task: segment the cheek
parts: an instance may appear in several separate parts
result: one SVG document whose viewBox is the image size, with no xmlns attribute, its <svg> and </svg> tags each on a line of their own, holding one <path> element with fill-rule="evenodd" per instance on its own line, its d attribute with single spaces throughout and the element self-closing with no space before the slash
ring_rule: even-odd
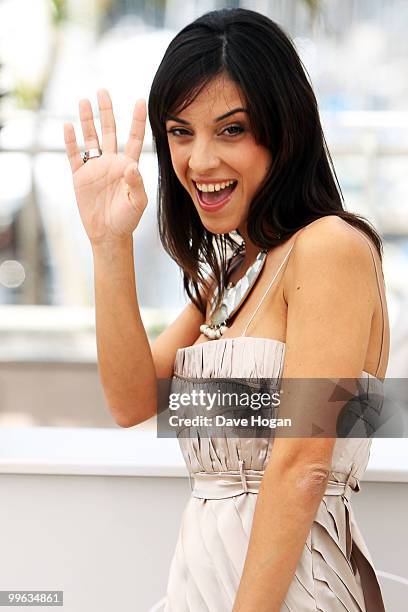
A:
<svg viewBox="0 0 408 612">
<path fill-rule="evenodd" d="M 182 166 L 181 162 L 180 157 L 177 153 L 178 152 L 170 147 L 170 155 L 173 169 L 177 177 L 182 184 L 183 182 L 183 175 Z"/>
<path fill-rule="evenodd" d="M 247 188 L 251 195 L 256 191 L 265 178 L 270 168 L 271 162 L 271 157 L 269 152 L 265 152 L 265 149 L 254 148 L 251 152 L 251 155 L 246 156 L 244 164 L 241 162 L 242 172 L 245 179 L 244 183 L 246 183 Z"/>
<path fill-rule="evenodd" d="M 256 162 L 254 165 L 255 172 L 254 173 L 254 177 L 256 176 L 257 183 L 263 180 L 269 171 L 272 162 L 270 153 L 264 149 L 260 149 L 255 156 Z"/>
<path fill-rule="evenodd" d="M 186 155 L 176 148 L 169 147 L 170 151 L 171 160 L 174 171 L 181 183 L 186 184 L 186 171 L 188 167 L 188 159 L 186 159 Z"/>
<path fill-rule="evenodd" d="M 260 159 L 256 157 L 252 159 L 248 158 L 245 161 L 245 165 L 241 164 L 242 170 L 241 172 L 244 178 L 244 182 L 249 186 L 254 187 L 259 183 L 260 179 L 264 174 L 264 165 Z"/>
<path fill-rule="evenodd" d="M 243 173 L 250 175 L 254 178 L 266 174 L 271 163 L 271 153 L 263 147 L 254 145 L 241 152 L 240 157 L 240 164 Z"/>
</svg>

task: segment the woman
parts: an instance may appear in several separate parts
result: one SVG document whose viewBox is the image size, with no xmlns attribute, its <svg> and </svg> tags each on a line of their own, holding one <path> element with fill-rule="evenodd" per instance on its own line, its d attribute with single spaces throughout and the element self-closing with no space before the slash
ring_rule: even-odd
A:
<svg viewBox="0 0 408 612">
<path fill-rule="evenodd" d="M 95 269 L 96 326 L 99 370 L 107 401 L 117 423 L 125 428 L 142 422 L 157 412 L 157 379 L 172 378 L 176 389 L 204 378 L 359 379 L 380 392 L 388 361 L 389 327 L 381 265 L 382 244 L 378 235 L 365 219 L 345 210 L 321 128 L 316 100 L 293 44 L 272 20 L 244 8 L 209 12 L 182 30 L 172 41 L 153 80 L 149 101 L 149 117 L 159 162 L 159 229 L 164 248 L 181 267 L 190 304 L 150 347 L 140 316 L 134 276 L 132 235 L 148 202 L 138 168 L 147 112 L 143 100 L 136 103 L 129 139 L 123 154 L 117 153 L 115 125 L 110 98 L 105 89 L 97 92 L 103 140 L 100 147 L 88 99 L 80 101 L 80 115 L 86 150 L 86 164 L 81 157 L 72 125 L 65 125 L 65 140 L 81 217 L 92 246 Z M 167 612 L 338 611 L 378 612 L 385 609 L 370 554 L 356 524 L 350 503 L 351 491 L 357 491 L 368 460 L 371 439 L 302 436 L 296 437 L 180 437 L 180 444 L 194 485 L 185 511 L 169 577 L 166 606 Z"/>
</svg>

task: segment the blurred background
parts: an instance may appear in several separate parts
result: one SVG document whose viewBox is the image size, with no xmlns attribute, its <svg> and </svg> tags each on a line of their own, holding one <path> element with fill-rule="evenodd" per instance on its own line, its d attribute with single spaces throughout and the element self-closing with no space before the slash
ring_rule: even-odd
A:
<svg viewBox="0 0 408 612">
<path fill-rule="evenodd" d="M 406 35 L 408 4 L 405 0 L 259 0 L 249 1 L 183 0 L 0 0 L 0 426 L 56 426 L 117 427 L 106 408 L 97 375 L 92 260 L 91 250 L 77 210 L 69 165 L 64 153 L 63 122 L 73 121 L 81 147 L 78 113 L 78 99 L 89 97 L 97 117 L 96 90 L 105 86 L 112 94 L 120 147 L 125 143 L 135 99 L 148 96 L 150 84 L 166 47 L 179 29 L 207 10 L 236 5 L 262 12 L 278 22 L 292 36 L 311 78 L 318 100 L 325 134 L 345 198 L 345 209 L 365 215 L 384 238 L 384 268 L 391 328 L 391 356 L 387 377 L 408 376 L 408 293 L 407 282 L 408 258 L 408 39 Z M 158 237 L 156 218 L 157 164 L 148 127 L 140 165 L 150 202 L 135 235 L 135 262 L 138 295 L 144 322 L 152 339 L 180 312 L 186 302 L 182 289 L 181 272 L 163 250 Z"/>
</svg>

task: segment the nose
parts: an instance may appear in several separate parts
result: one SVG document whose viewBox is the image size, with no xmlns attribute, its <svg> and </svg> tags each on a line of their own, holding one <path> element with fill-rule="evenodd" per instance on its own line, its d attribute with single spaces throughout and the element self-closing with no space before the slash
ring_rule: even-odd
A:
<svg viewBox="0 0 408 612">
<path fill-rule="evenodd" d="M 213 146 L 206 140 L 196 140 L 192 146 L 188 164 L 193 173 L 201 175 L 205 175 L 209 171 L 214 169 L 219 166 L 220 161 Z"/>
</svg>

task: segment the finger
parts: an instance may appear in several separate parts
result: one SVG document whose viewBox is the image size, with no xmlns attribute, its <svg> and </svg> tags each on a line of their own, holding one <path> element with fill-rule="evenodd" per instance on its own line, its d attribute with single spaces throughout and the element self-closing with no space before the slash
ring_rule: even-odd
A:
<svg viewBox="0 0 408 612">
<path fill-rule="evenodd" d="M 77 169 L 83 165 L 83 161 L 77 144 L 74 127 L 71 123 L 64 123 L 64 139 L 66 152 L 71 166 L 72 173 L 74 173 Z"/>
<path fill-rule="evenodd" d="M 138 168 L 138 164 L 132 164 L 126 168 L 124 175 L 124 179 L 126 183 L 128 189 L 129 199 L 130 203 L 134 206 L 137 201 L 138 207 L 144 208 L 146 205 L 148 200 L 147 195 L 145 191 L 143 180 Z"/>
<path fill-rule="evenodd" d="M 131 126 L 128 140 L 125 147 L 125 154 L 130 157 L 138 161 L 141 153 L 145 131 L 146 117 L 147 113 L 145 101 L 144 99 L 138 99 L 134 108 Z"/>
<path fill-rule="evenodd" d="M 79 103 L 79 112 L 83 135 L 84 140 L 85 150 L 88 150 L 94 148 L 99 148 L 99 142 L 97 133 L 95 127 L 93 114 L 91 104 L 88 99 L 82 99 Z"/>
<path fill-rule="evenodd" d="M 103 89 L 98 90 L 97 95 L 100 117 L 102 133 L 102 148 L 103 152 L 116 153 L 117 151 L 117 146 L 116 127 L 110 95 L 107 90 Z"/>
</svg>

